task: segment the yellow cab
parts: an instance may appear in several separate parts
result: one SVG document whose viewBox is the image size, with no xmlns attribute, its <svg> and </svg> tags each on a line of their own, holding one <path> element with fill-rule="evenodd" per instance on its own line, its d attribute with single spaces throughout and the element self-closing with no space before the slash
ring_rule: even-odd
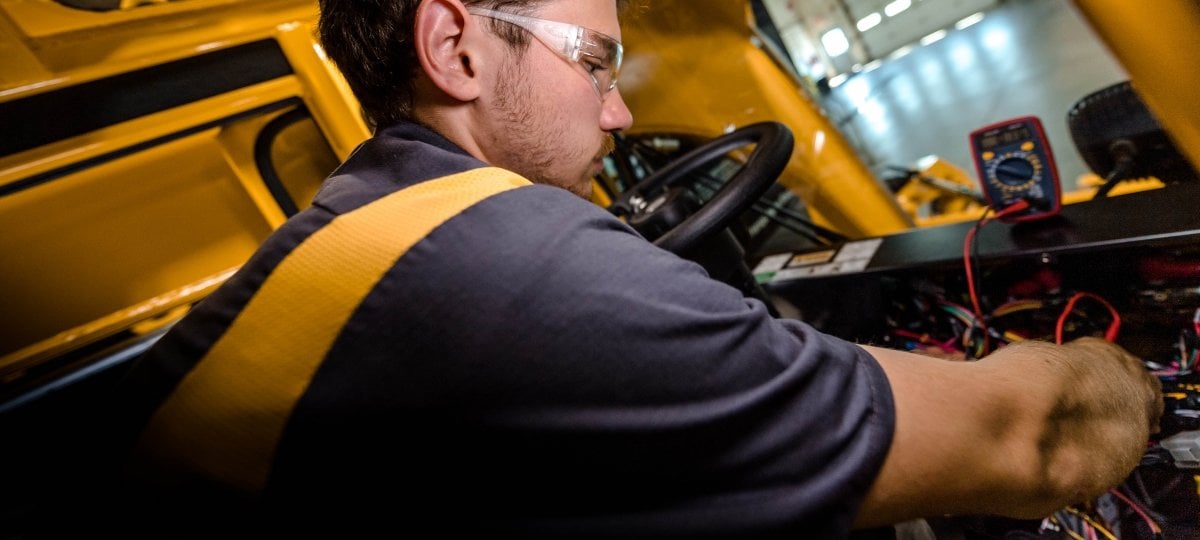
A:
<svg viewBox="0 0 1200 540">
<path fill-rule="evenodd" d="M 1199 538 L 1200 527 L 1200 383 L 1192 379 L 1200 345 L 1200 104 L 1194 93 L 1200 85 L 1200 5 L 1193 0 L 1067 2 L 1126 79 L 1082 94 L 1055 118 L 993 114 L 987 102 L 967 100 L 980 120 L 975 131 L 951 133 L 956 149 L 930 147 L 922 159 L 879 166 L 845 114 L 874 122 L 863 102 L 839 105 L 838 94 L 895 54 L 902 40 L 866 54 L 861 21 L 903 2 L 828 2 L 831 11 L 797 16 L 792 2 L 760 0 L 651 0 L 637 3 L 622 21 L 626 54 L 620 89 L 636 119 L 594 185 L 593 201 L 620 214 L 660 245 L 701 262 L 717 277 L 767 300 L 779 316 L 797 317 L 847 339 L 971 358 L 1013 341 L 1106 332 L 1121 323 L 1121 343 L 1144 358 L 1165 384 L 1168 413 L 1139 470 L 1112 496 L 1029 523 L 977 518 L 956 524 L 968 537 Z M 7 480 L 0 482 L 0 536 L 18 539 L 40 519 L 53 519 L 55 494 L 43 489 L 44 480 L 89 449 L 75 434 L 86 409 L 138 354 L 240 266 L 267 235 L 308 203 L 327 174 L 371 133 L 353 97 L 315 38 L 316 3 L 310 0 L 0 0 L 0 338 L 0 443 Z M 833 58 L 821 32 L 832 27 L 849 34 L 859 62 Z M 1055 175 L 1052 145 L 1060 156 L 1077 151 L 1086 166 L 1073 177 Z M 1025 80 L 1029 89 L 1061 80 Z"/>
</svg>

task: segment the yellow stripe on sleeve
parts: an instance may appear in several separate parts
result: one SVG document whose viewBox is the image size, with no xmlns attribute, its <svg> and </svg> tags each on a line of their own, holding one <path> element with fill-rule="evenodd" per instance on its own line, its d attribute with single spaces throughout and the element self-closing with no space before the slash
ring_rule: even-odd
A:
<svg viewBox="0 0 1200 540">
<path fill-rule="evenodd" d="M 289 416 L 344 325 L 367 294 L 404 253 L 441 224 L 480 201 L 498 193 L 530 184 L 515 173 L 488 167 L 425 182 L 400 191 L 336 218 L 306 239 L 278 265 L 226 331 L 151 418 L 139 441 L 139 454 L 162 470 L 182 468 L 246 494 L 259 493 L 265 485 L 277 446 Z"/>
</svg>

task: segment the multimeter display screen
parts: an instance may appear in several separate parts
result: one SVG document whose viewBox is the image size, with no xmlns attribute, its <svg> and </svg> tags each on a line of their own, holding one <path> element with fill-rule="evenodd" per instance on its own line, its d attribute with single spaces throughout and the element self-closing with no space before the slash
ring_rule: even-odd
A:
<svg viewBox="0 0 1200 540">
<path fill-rule="evenodd" d="M 1032 137 L 1028 127 L 1024 125 L 1014 125 L 1003 130 L 998 133 L 990 134 L 983 136 L 980 140 L 980 149 L 991 149 L 1021 141 L 1030 140 Z"/>
</svg>

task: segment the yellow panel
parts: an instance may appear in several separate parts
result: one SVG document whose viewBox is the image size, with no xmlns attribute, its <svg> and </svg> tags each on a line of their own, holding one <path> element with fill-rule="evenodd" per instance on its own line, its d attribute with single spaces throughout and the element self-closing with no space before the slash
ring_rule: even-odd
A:
<svg viewBox="0 0 1200 540">
<path fill-rule="evenodd" d="M 280 26 L 277 38 L 296 74 L 306 89 L 304 99 L 315 120 L 325 134 L 327 140 L 339 159 L 346 159 L 353 150 L 370 135 L 357 100 L 344 79 L 324 53 L 323 48 L 313 40 L 315 29 L 312 23 L 294 23 Z"/>
<path fill-rule="evenodd" d="M 0 157 L 0 186 L 88 159 L 103 155 L 188 129 L 295 97 L 302 91 L 294 78 L 284 77 L 164 111 L 155 113 L 15 154 Z"/>
<path fill-rule="evenodd" d="M 55 357 L 125 331 L 135 336 L 142 336 L 175 322 L 185 314 L 192 304 L 206 296 L 232 275 L 236 268 L 232 268 L 173 290 L 164 292 L 148 300 L 78 326 L 66 329 L 50 337 L 6 355 L 0 355 L 0 381 L 11 381 L 20 378 L 25 371 Z"/>
<path fill-rule="evenodd" d="M 0 355 L 50 337 L 64 329 L 88 322 L 241 264 L 270 231 L 270 226 L 245 194 L 216 141 L 219 130 L 213 129 L 36 186 L 0 199 L 0 252 L 11 254 L 0 268 L 0 289 L 6 292 L 0 311 Z"/>
<path fill-rule="evenodd" d="M 265 124 L 302 103 L 313 116 L 281 131 L 269 150 L 282 184 L 300 208 L 308 206 L 324 178 L 368 133 L 356 100 L 315 41 L 316 2 L 309 0 L 195 0 L 163 2 L 106 12 L 72 9 L 49 0 L 0 0 L 0 104 L 249 42 L 273 38 L 282 49 L 295 74 L 243 88 L 13 154 L 0 157 L 0 204 L 0 249 L 8 255 L 0 275 L 0 379 L 114 333 L 158 325 L 166 312 L 199 299 L 240 266 L 272 229 L 284 222 L 284 215 L 260 176 L 253 149 Z M 295 104 L 177 138 L 181 134 L 259 109 L 275 107 L 288 99 Z M 29 188 L 19 187 L 57 171 L 69 172 Z"/>
<path fill-rule="evenodd" d="M 317 15 L 316 1 L 308 0 L 199 0 L 158 4 L 128 11 L 94 12 L 69 8 L 49 1 L 19 0 L 0 0 L 0 32 L 12 31 L 16 39 L 0 40 L 0 48 L 11 42 L 14 54 L 0 56 L 0 100 L 12 92 L 45 91 L 194 55 L 205 51 L 272 37 L 279 26 L 297 21 L 313 21 Z"/>
<path fill-rule="evenodd" d="M 339 165 L 340 161 L 311 120 L 304 120 L 285 129 L 271 149 L 272 161 L 276 167 L 277 173 L 292 199 L 301 210 L 309 206 L 324 179 Z"/>
</svg>

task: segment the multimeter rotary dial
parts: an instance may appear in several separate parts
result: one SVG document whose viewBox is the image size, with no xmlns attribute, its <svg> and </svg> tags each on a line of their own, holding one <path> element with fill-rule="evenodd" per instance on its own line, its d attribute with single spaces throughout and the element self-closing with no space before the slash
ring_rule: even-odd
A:
<svg viewBox="0 0 1200 540">
<path fill-rule="evenodd" d="M 975 130 L 970 135 L 972 156 L 988 206 L 998 213 L 1022 201 L 1026 206 L 1006 211 L 1000 219 L 1006 221 L 1024 221 L 1056 214 L 1061 206 L 1061 193 L 1054 158 L 1040 121 L 1036 117 L 1026 116 L 1011 119 Z"/>
<path fill-rule="evenodd" d="M 1041 180 L 1043 169 L 1043 165 L 1039 157 L 1035 154 L 1023 151 L 1013 151 L 999 155 L 990 162 L 987 170 L 989 182 L 1002 191 L 1010 194 L 1027 191 Z"/>
</svg>

